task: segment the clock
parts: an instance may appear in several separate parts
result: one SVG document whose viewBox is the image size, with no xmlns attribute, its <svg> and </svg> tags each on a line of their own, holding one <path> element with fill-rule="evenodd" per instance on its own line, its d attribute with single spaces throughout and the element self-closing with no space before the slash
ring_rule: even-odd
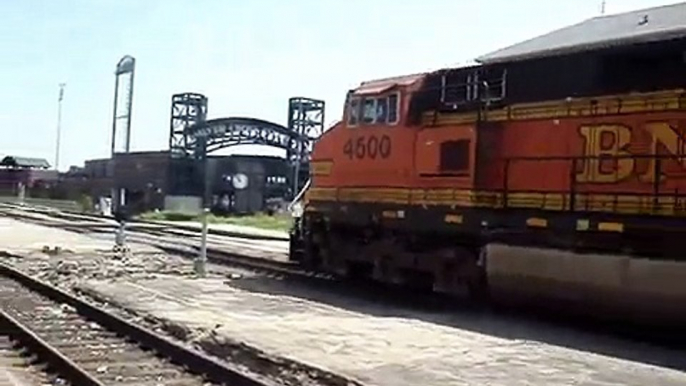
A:
<svg viewBox="0 0 686 386">
<path fill-rule="evenodd" d="M 233 176 L 232 180 L 233 186 L 234 188 L 240 190 L 245 189 L 248 185 L 248 178 L 245 174 L 241 173 L 238 173 Z"/>
</svg>

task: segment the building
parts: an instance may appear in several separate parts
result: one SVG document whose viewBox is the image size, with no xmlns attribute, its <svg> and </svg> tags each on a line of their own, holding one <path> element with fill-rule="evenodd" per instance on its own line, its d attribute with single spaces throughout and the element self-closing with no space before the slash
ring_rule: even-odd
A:
<svg viewBox="0 0 686 386">
<path fill-rule="evenodd" d="M 111 197 L 115 189 L 124 189 L 127 206 L 135 213 L 158 209 L 180 210 L 182 208 L 199 211 L 204 190 L 202 165 L 198 162 L 187 160 L 188 166 L 192 168 L 196 177 L 193 184 L 187 191 L 192 192 L 192 196 L 170 197 L 170 173 L 174 173 L 168 151 L 146 151 L 116 154 L 114 158 L 87 160 L 82 168 L 72 168 L 60 178 L 61 189 L 69 191 L 73 200 L 86 191 L 95 203 L 102 197 Z M 262 156 L 233 155 L 229 156 L 208 156 L 209 203 L 214 213 L 252 213 L 283 204 L 292 193 L 290 187 L 290 166 L 284 158 Z M 180 198 L 185 204 L 181 206 L 177 205 Z"/>
<path fill-rule="evenodd" d="M 0 194 L 5 195 L 17 195 L 21 189 L 26 188 L 38 195 L 38 191 L 47 191 L 52 186 L 57 183 L 59 177 L 57 170 L 49 170 L 50 164 L 44 159 L 13 156 L 4 156 L 0 162 Z"/>
</svg>

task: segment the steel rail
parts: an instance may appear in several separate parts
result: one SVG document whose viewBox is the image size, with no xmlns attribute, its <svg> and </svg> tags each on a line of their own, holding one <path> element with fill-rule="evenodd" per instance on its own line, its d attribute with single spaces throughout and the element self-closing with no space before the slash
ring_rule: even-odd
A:
<svg viewBox="0 0 686 386">
<path fill-rule="evenodd" d="M 94 386 L 105 386 L 100 382 L 94 378 L 84 370 L 45 341 L 38 336 L 27 327 L 4 311 L 0 309 L 0 323 L 4 331 L 30 349 L 54 369 L 62 376 L 73 385 Z"/>
<path fill-rule="evenodd" d="M 207 260 L 219 265 L 241 268 L 257 272 L 275 274 L 317 285 L 325 285 L 328 291 L 340 287 L 345 289 L 344 293 L 358 292 L 367 297 L 371 293 L 374 297 L 381 296 L 384 301 L 398 302 L 397 288 L 391 286 L 388 297 L 384 296 L 389 286 L 377 283 L 357 282 L 352 286 L 339 286 L 349 279 L 337 280 L 336 276 L 318 272 L 311 272 L 295 264 L 264 259 L 208 247 Z M 413 303 L 427 305 L 441 309 L 468 309 L 488 313 L 516 315 L 523 318 L 530 318 L 529 311 L 536 319 L 540 317 L 553 323 L 586 328 L 590 327 L 587 321 L 574 317 L 570 319 L 555 312 L 546 312 L 535 306 L 517 309 L 492 303 L 488 301 L 483 302 L 457 301 L 442 294 L 404 291 L 402 297 L 406 299 L 400 304 Z M 671 347 L 676 344 L 679 348 L 683 348 L 684 339 L 675 340 L 667 331 L 654 331 L 646 336 L 644 326 L 625 326 L 618 328 L 615 323 L 609 323 L 601 319 L 595 320 L 593 329 L 635 340 L 657 343 Z M 182 245 L 169 241 L 165 242 L 149 240 L 144 240 L 146 236 L 168 237 L 164 229 L 143 229 L 130 232 L 143 239 L 134 241 L 156 247 L 168 253 L 190 258 L 197 257 L 198 245 Z M 69 229 L 69 224 L 51 224 L 33 219 L 45 226 L 56 226 Z M 89 229 L 83 228 L 71 230 L 81 233 L 87 233 Z M 675 331 L 682 335 L 683 329 Z M 102 232 L 102 229 L 90 231 Z"/>
<path fill-rule="evenodd" d="M 266 272 L 303 278 L 332 278 L 333 275 L 306 270 L 294 263 L 269 260 L 225 251 L 208 245 L 208 261 L 221 265 Z M 56 227 L 66 230 L 81 233 L 110 233 L 112 230 L 107 230 L 98 225 L 92 224 L 80 225 L 82 224 L 53 223 L 30 216 L 14 213 L 5 215 L 31 222 L 38 225 Z M 136 239 L 135 242 L 152 246 L 171 254 L 175 254 L 190 258 L 196 257 L 199 249 L 198 245 L 188 245 L 182 246 L 174 245 L 170 242 Z M 127 230 L 127 238 L 133 242 L 132 238 L 140 236 L 170 237 L 169 231 L 164 229 L 135 228 Z"/>
<path fill-rule="evenodd" d="M 0 263 L 0 274 L 15 280 L 26 287 L 54 301 L 66 304 L 76 309 L 78 313 L 94 321 L 104 327 L 128 337 L 142 346 L 149 348 L 168 358 L 173 362 L 187 366 L 193 372 L 201 374 L 213 382 L 235 386 L 265 386 L 266 384 L 246 374 L 240 373 L 217 360 L 198 351 L 185 347 L 143 327 L 131 323 L 38 279 L 32 277 L 8 265 Z M 70 365 L 75 366 L 53 349 L 52 351 L 45 351 L 56 361 L 62 361 L 65 366 Z M 87 378 L 81 373 L 82 381 L 88 386 L 102 385 L 99 383 L 88 383 L 95 381 L 91 378 Z M 35 334 L 29 335 L 30 331 L 25 331 L 24 335 L 34 341 L 46 345 Z M 79 376 L 75 371 L 74 375 Z"/>
<path fill-rule="evenodd" d="M 0 204 L 16 210 L 28 210 L 48 216 L 53 218 L 72 221 L 83 221 L 83 218 L 89 218 L 102 221 L 109 220 L 114 221 L 113 217 L 89 213 L 76 213 L 65 211 L 53 211 L 30 207 L 23 207 L 5 204 Z M 245 233 L 225 230 L 213 229 L 208 229 L 209 234 L 255 240 L 289 241 L 286 237 Z M 127 229 L 138 228 L 139 226 L 152 225 L 158 226 L 161 228 L 170 228 L 185 231 L 200 233 L 201 229 L 192 226 L 155 221 L 138 219 L 127 224 Z M 117 228 L 119 224 L 110 224 L 102 222 L 98 227 L 109 228 Z"/>
</svg>

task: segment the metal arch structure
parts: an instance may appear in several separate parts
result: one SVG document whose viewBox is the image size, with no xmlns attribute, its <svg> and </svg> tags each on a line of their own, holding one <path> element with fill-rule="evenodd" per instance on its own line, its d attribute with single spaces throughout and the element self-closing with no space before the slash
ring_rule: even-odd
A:
<svg viewBox="0 0 686 386">
<path fill-rule="evenodd" d="M 289 182 L 293 189 L 292 194 L 296 194 L 306 181 L 308 176 L 310 156 L 314 143 L 323 132 L 324 102 L 319 100 L 299 97 L 289 99 L 288 127 L 261 119 L 242 117 L 235 117 L 206 120 L 207 112 L 207 98 L 201 94 L 185 93 L 173 95 L 172 100 L 169 146 L 170 156 L 170 194 L 204 196 L 205 201 L 209 199 L 208 192 L 202 188 L 207 187 L 210 177 L 207 171 L 207 155 L 218 150 L 239 145 L 264 145 L 285 150 L 288 163 L 293 167 L 294 172 Z"/>
<path fill-rule="evenodd" d="M 204 146 L 207 154 L 225 148 L 240 145 L 265 145 L 286 150 L 288 160 L 295 161 L 298 157 L 298 148 L 307 138 L 279 124 L 255 118 L 235 117 L 209 120 L 190 127 L 187 132 L 187 150 L 197 151 Z"/>
</svg>

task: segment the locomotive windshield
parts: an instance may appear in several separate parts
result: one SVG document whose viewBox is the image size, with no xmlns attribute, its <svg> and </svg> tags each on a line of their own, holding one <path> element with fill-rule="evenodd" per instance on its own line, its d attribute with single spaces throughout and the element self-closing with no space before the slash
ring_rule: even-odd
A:
<svg viewBox="0 0 686 386">
<path fill-rule="evenodd" d="M 390 125 L 397 124 L 399 120 L 400 96 L 399 91 L 380 96 L 365 96 L 361 97 L 355 96 L 351 97 L 348 104 L 348 126 L 355 126 L 359 124 L 368 125 Z"/>
</svg>

